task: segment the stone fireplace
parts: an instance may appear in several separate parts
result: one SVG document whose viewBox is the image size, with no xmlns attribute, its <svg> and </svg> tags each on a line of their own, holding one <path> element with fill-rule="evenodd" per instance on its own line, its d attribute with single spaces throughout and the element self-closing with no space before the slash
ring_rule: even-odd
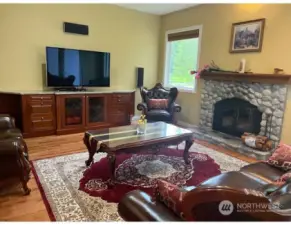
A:
<svg viewBox="0 0 291 225">
<path fill-rule="evenodd" d="M 206 79 L 204 83 L 204 87 L 201 94 L 200 126 L 208 128 L 235 136 L 240 137 L 243 132 L 248 132 L 268 136 L 276 144 L 280 141 L 287 94 L 287 84 L 273 84 L 261 82 L 257 82 L 238 80 L 217 80 L 213 79 Z M 211 77 L 215 77 L 214 73 Z"/>
</svg>

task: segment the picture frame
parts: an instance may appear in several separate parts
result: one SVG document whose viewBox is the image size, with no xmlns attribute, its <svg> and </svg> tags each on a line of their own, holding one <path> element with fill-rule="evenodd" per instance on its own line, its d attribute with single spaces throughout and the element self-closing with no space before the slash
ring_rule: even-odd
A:
<svg viewBox="0 0 291 225">
<path fill-rule="evenodd" d="M 231 36 L 230 47 L 230 53 L 235 53 L 256 52 L 261 52 L 262 48 L 265 23 L 265 18 L 261 18 L 261 19 L 252 20 L 243 22 L 233 23 L 232 26 Z"/>
</svg>

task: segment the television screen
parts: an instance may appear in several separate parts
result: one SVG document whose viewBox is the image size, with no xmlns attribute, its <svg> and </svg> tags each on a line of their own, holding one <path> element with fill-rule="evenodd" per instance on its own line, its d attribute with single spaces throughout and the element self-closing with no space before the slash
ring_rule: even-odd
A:
<svg viewBox="0 0 291 225">
<path fill-rule="evenodd" d="M 91 86 L 100 87 L 110 87 L 110 53 L 103 52 L 99 52 L 80 50 L 61 48 L 51 47 L 47 47 L 46 50 L 47 72 L 47 86 L 52 87 L 62 87 L 83 86 L 87 87 Z"/>
</svg>

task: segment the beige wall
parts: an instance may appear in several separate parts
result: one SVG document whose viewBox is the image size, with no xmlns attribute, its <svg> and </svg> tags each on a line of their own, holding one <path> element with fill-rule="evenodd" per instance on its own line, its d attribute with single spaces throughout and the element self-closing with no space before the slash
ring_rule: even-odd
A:
<svg viewBox="0 0 291 225">
<path fill-rule="evenodd" d="M 212 4 L 208 5 L 202 5 L 167 15 L 162 17 L 162 23 L 160 41 L 160 58 L 159 79 L 163 80 L 165 43 L 165 32 L 169 30 L 198 25 L 203 25 L 201 53 L 200 60 L 200 67 L 209 63 L 212 59 L 222 68 L 233 70 L 237 69 L 241 58 L 245 58 L 247 62 L 247 69 L 251 69 L 253 72 L 272 73 L 275 67 L 283 68 L 287 73 L 291 74 L 290 52 L 291 48 L 291 29 L 288 28 L 291 23 L 291 5 L 283 4 Z M 236 22 L 245 21 L 260 18 L 266 18 L 265 28 L 262 52 L 258 53 L 230 54 L 229 49 L 231 25 Z M 200 91 L 204 81 L 199 81 L 196 93 L 180 93 L 178 101 L 182 106 L 181 120 L 194 124 L 198 124 L 199 120 L 200 104 Z M 282 141 L 291 145 L 291 95 L 289 87 L 288 96 L 288 100 L 285 113 L 282 136 Z"/>
<path fill-rule="evenodd" d="M 20 4 L 0 4 L 0 89 L 5 90 L 39 90 L 43 89 L 42 63 L 45 63 L 45 46 L 52 46 L 102 51 L 106 51 L 111 53 L 111 87 L 99 89 L 115 89 L 124 90 L 135 89 L 136 85 L 136 74 L 135 67 L 140 66 L 145 68 L 145 85 L 150 86 L 154 85 L 157 79 L 158 61 L 158 51 L 160 28 L 160 17 L 128 9 L 113 5 L 98 4 L 63 5 L 65 4 L 26 4 L 28 5 Z M 62 31 L 64 21 L 89 25 L 89 36 L 67 34 Z M 137 102 L 140 94 L 136 94 Z"/>
</svg>

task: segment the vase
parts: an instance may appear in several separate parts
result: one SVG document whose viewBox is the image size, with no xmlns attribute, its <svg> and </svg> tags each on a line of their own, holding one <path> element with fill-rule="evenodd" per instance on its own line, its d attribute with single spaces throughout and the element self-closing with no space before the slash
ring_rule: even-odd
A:
<svg viewBox="0 0 291 225">
<path fill-rule="evenodd" d="M 137 134 L 144 134 L 146 129 L 146 124 L 138 124 L 137 127 Z"/>
</svg>

